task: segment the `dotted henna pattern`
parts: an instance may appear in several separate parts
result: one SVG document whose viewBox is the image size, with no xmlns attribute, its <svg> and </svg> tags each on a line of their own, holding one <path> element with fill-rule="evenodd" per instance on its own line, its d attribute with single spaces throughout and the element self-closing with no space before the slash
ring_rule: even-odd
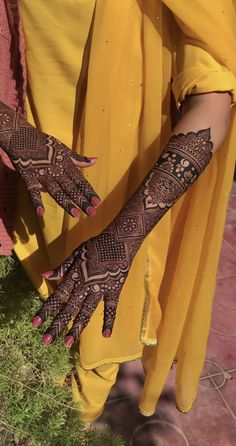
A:
<svg viewBox="0 0 236 446">
<path fill-rule="evenodd" d="M 89 321 L 100 300 L 104 299 L 104 320 L 103 331 L 108 329 L 110 334 L 114 323 L 119 296 L 126 279 L 134 257 L 143 240 L 168 210 L 189 188 L 209 163 L 211 158 L 213 145 L 210 139 L 210 128 L 196 133 L 179 134 L 171 137 L 160 158 L 139 187 L 113 222 L 99 235 L 82 244 L 62 265 L 54 271 L 54 278 L 63 271 L 65 277 L 55 292 L 43 305 L 37 314 L 43 321 L 54 312 L 59 310 L 47 332 L 55 339 L 63 331 L 70 320 L 74 318 L 73 326 L 67 334 L 71 336 L 76 340 Z"/>
</svg>

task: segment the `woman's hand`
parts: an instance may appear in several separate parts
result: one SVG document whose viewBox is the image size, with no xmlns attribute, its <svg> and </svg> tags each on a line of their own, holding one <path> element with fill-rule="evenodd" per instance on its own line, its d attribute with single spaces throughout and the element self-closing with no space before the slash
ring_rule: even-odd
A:
<svg viewBox="0 0 236 446">
<path fill-rule="evenodd" d="M 109 337 L 111 334 L 115 318 L 120 293 L 129 271 L 133 256 L 132 247 L 128 240 L 123 240 L 119 237 L 121 229 L 117 220 L 98 236 L 93 238 L 79 246 L 69 258 L 58 268 L 52 271 L 43 275 L 49 279 L 55 280 L 64 276 L 63 280 L 54 293 L 48 298 L 34 318 L 32 324 L 37 327 L 41 325 L 52 314 L 59 311 L 44 336 L 43 342 L 47 345 L 56 339 L 65 329 L 68 323 L 74 318 L 73 326 L 67 334 L 65 342 L 66 346 L 71 346 L 78 338 L 82 331 L 88 323 L 100 300 L 104 300 L 104 320 L 102 332 L 104 337 Z M 128 236 L 130 229 L 133 230 L 132 222 L 130 222 L 130 227 L 127 226 L 126 236 Z"/>
<path fill-rule="evenodd" d="M 43 215 L 44 209 L 40 192 L 43 188 L 53 197 L 55 201 L 71 215 L 79 218 L 80 212 L 77 207 L 81 209 L 88 215 L 92 216 L 96 213 L 95 208 L 100 202 L 99 198 L 78 168 L 90 166 L 96 162 L 96 158 L 89 158 L 81 156 L 70 150 L 62 143 L 57 139 L 38 130 L 29 124 L 20 113 L 12 110 L 0 101 L 0 146 L 5 150 L 12 162 L 15 168 L 24 181 L 32 200 L 33 204 L 37 211 L 38 215 Z"/>
</svg>

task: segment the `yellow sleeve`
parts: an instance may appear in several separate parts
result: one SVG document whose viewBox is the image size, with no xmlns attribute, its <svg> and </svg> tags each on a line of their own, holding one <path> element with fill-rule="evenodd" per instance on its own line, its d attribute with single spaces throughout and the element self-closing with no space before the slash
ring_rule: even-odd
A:
<svg viewBox="0 0 236 446">
<path fill-rule="evenodd" d="M 228 68 L 221 63 L 211 54 L 205 43 L 188 37 L 182 30 L 176 45 L 176 50 L 174 54 L 174 68 L 172 89 L 174 94 L 177 106 L 178 107 L 187 95 L 204 93 L 216 91 L 230 91 L 232 96 L 232 102 L 236 102 L 236 77 Z"/>
</svg>

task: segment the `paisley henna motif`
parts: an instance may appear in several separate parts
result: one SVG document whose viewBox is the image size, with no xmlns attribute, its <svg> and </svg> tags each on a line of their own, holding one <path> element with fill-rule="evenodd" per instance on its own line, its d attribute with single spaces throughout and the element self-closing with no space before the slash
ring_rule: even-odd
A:
<svg viewBox="0 0 236 446">
<path fill-rule="evenodd" d="M 54 200 L 70 214 L 74 216 L 79 216 L 79 212 L 77 206 L 89 215 L 95 215 L 94 203 L 94 199 L 98 199 L 97 195 L 78 169 L 70 158 L 89 163 L 90 159 L 72 153 L 65 145 L 55 138 L 38 130 L 29 124 L 20 113 L 12 110 L 4 104 L 0 102 L 0 145 L 6 152 L 10 158 L 14 166 L 25 182 L 34 205 L 40 215 L 42 214 L 43 208 L 40 191 L 43 187 L 54 199 Z"/>
<path fill-rule="evenodd" d="M 184 194 L 210 162 L 213 145 L 210 139 L 210 128 L 194 133 L 181 134 L 171 137 L 160 158 L 139 187 L 113 222 L 99 235 L 84 243 L 67 259 L 63 265 L 55 270 L 52 275 L 55 279 L 64 267 L 65 278 L 55 292 L 44 304 L 36 316 L 43 321 L 56 310 L 61 310 L 55 317 L 47 333 L 53 340 L 63 331 L 70 320 L 74 317 L 74 324 L 67 335 L 68 345 L 78 338 L 81 332 L 88 323 L 100 300 L 104 299 L 104 317 L 103 334 L 108 337 L 112 332 L 119 296 L 127 276 L 134 257 L 143 240 L 173 204 Z"/>
</svg>

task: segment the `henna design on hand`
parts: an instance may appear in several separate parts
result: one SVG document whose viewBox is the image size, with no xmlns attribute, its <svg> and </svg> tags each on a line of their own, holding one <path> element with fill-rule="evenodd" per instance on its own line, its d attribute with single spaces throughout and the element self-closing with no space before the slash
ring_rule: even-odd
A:
<svg viewBox="0 0 236 446">
<path fill-rule="evenodd" d="M 100 299 L 105 299 L 105 308 L 103 332 L 107 329 L 112 330 L 113 323 L 115 316 L 118 298 L 128 273 L 131 261 L 129 259 L 125 244 L 116 240 L 114 233 L 115 228 L 111 226 L 109 231 L 82 244 L 73 255 L 74 260 L 65 278 L 54 293 L 49 297 L 35 317 L 39 317 L 42 322 L 46 320 L 52 313 L 61 308 L 63 309 L 54 319 L 48 332 L 54 339 L 63 331 L 73 315 L 77 314 L 79 309 L 80 310 L 73 333 L 74 338 L 77 339 L 82 330 L 87 324 Z M 72 261 L 68 258 L 66 268 Z M 54 279 L 58 275 L 55 271 Z"/>
<path fill-rule="evenodd" d="M 69 321 L 74 318 L 73 326 L 67 334 L 66 344 L 70 345 L 76 340 L 89 321 L 100 300 L 104 300 L 104 313 L 103 336 L 110 336 L 113 328 L 119 296 L 126 279 L 134 257 L 144 239 L 162 217 L 195 181 L 211 160 L 213 144 L 210 139 L 210 129 L 205 129 L 196 133 L 192 132 L 172 136 L 159 159 L 136 191 L 112 223 L 99 235 L 82 244 L 65 262 L 62 266 L 53 271 L 51 278 L 55 278 L 63 272 L 65 275 L 63 280 L 55 292 L 44 304 L 36 316 L 41 322 L 47 319 L 49 315 L 59 310 L 46 333 L 50 342 L 54 340 L 66 327 Z"/>
<path fill-rule="evenodd" d="M 76 162 L 87 163 L 91 163 L 90 159 L 71 152 L 65 145 L 54 137 L 40 131 L 29 124 L 20 113 L 12 110 L 4 104 L 0 102 L 0 145 L 5 150 L 12 162 L 15 168 L 25 182 L 33 203 L 39 215 L 42 215 L 44 211 L 40 191 L 43 188 L 53 197 L 55 201 L 71 215 L 77 218 L 80 214 L 78 207 L 89 215 L 95 215 L 95 207 L 100 202 L 99 198 L 72 160 L 72 157 Z"/>
</svg>

